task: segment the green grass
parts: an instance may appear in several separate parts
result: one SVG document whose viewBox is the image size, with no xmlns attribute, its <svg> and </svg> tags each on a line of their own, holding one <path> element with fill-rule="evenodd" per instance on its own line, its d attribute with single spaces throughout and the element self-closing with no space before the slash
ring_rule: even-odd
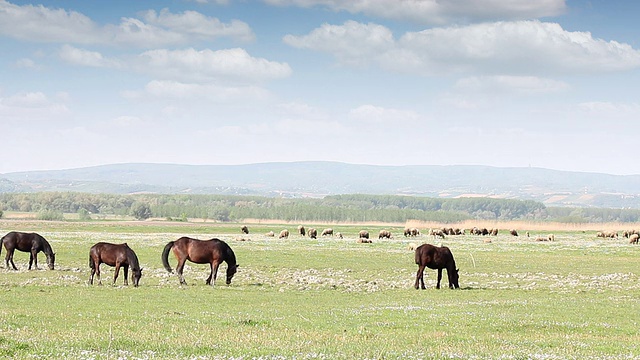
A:
<svg viewBox="0 0 640 360">
<path fill-rule="evenodd" d="M 27 271 L 28 253 L 16 253 L 17 273 L 0 267 L 0 358 L 131 359 L 505 359 L 640 359 L 640 309 L 639 246 L 628 245 L 623 239 L 602 240 L 589 233 L 567 232 L 556 237 L 557 241 L 541 243 L 502 234 L 485 244 L 483 237 L 463 236 L 434 241 L 426 235 L 416 239 L 403 239 L 400 229 L 394 229 L 397 239 L 357 245 L 355 235 L 362 227 L 377 235 L 378 227 L 337 226 L 346 239 L 325 238 L 314 240 L 293 235 L 285 241 L 263 236 L 266 231 L 287 228 L 294 233 L 295 225 L 253 225 L 249 236 L 240 234 L 239 224 L 154 224 L 95 222 L 52 223 L 1 221 L 0 232 L 15 230 L 38 231 L 50 241 L 57 254 L 56 271 Z M 241 266 L 231 286 L 224 285 L 224 264 L 215 289 L 204 284 L 209 266 L 189 264 L 184 273 L 189 286 L 179 287 L 177 277 L 164 271 L 159 258 L 163 245 L 185 234 L 204 239 L 216 236 L 230 242 Z M 116 286 L 110 285 L 114 270 L 103 265 L 103 286 L 89 286 L 88 249 L 97 241 L 126 242 L 136 251 L 144 269 L 140 288 L 122 286 L 122 273 Z M 429 290 L 419 291 L 412 289 L 416 268 L 409 242 L 441 242 L 451 248 L 460 271 L 460 290 L 449 290 L 444 275 L 444 289 L 435 290 L 435 270 L 424 274 Z"/>
</svg>

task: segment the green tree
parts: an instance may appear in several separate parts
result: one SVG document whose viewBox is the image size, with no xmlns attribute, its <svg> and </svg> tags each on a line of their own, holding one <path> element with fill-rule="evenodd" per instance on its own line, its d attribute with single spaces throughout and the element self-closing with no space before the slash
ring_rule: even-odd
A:
<svg viewBox="0 0 640 360">
<path fill-rule="evenodd" d="M 137 202 L 131 205 L 131 215 L 135 217 L 138 220 L 145 220 L 151 217 L 152 216 L 152 212 L 150 207 L 148 204 L 141 202 Z"/>
</svg>

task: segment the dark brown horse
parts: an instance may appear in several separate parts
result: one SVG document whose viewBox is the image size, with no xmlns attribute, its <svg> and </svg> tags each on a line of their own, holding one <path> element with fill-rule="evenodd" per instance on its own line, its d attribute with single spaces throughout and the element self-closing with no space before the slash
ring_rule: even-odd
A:
<svg viewBox="0 0 640 360">
<path fill-rule="evenodd" d="M 424 281 L 423 279 L 425 267 L 438 270 L 438 275 L 436 288 L 439 289 L 442 277 L 442 269 L 446 269 L 450 288 L 459 288 L 459 284 L 458 281 L 459 277 L 454 258 L 449 248 L 444 246 L 438 247 L 428 244 L 424 244 L 415 249 L 415 262 L 419 267 L 416 275 L 415 286 L 414 284 L 415 289 L 419 289 L 419 285 L 423 289 L 425 289 Z"/>
<path fill-rule="evenodd" d="M 217 276 L 218 267 L 223 261 L 227 263 L 226 280 L 226 284 L 229 285 L 239 265 L 236 262 L 235 254 L 228 244 L 221 240 L 214 238 L 210 240 L 200 240 L 187 237 L 182 237 L 177 240 L 169 242 L 165 247 L 162 254 L 162 261 L 165 268 L 168 272 L 173 272 L 168 261 L 168 255 L 171 248 L 178 261 L 176 269 L 181 285 L 186 285 L 183 274 L 184 267 L 187 260 L 199 264 L 210 264 L 211 272 L 205 284 L 213 286 Z"/>
<path fill-rule="evenodd" d="M 114 244 L 103 242 L 99 242 L 91 247 L 89 257 L 89 265 L 91 269 L 91 274 L 89 282 L 92 286 L 94 276 L 97 272 L 98 283 L 101 284 L 100 271 L 100 264 L 104 263 L 115 268 L 113 282 L 114 286 L 121 266 L 124 271 L 124 285 L 128 285 L 128 271 L 130 266 L 132 271 L 132 280 L 135 287 L 139 286 L 139 281 L 142 275 L 142 271 L 136 254 L 126 243 L 122 244 Z"/>
<path fill-rule="evenodd" d="M 37 255 L 41 250 L 46 256 L 48 266 L 50 270 L 54 270 L 55 254 L 46 239 L 37 233 L 10 232 L 0 239 L 0 252 L 1 254 L 3 244 L 7 251 L 6 258 L 5 257 L 6 268 L 9 268 L 9 264 L 10 262 L 14 270 L 18 270 L 13 260 L 15 249 L 24 252 L 30 252 L 29 269 L 30 271 L 33 263 L 35 265 L 35 269 L 38 269 L 37 260 Z"/>
</svg>

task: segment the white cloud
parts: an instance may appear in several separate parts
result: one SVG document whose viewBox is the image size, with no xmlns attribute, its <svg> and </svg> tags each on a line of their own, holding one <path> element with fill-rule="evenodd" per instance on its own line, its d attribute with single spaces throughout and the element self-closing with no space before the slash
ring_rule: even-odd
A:
<svg viewBox="0 0 640 360">
<path fill-rule="evenodd" d="M 391 125 L 402 123 L 415 122 L 420 120 L 421 116 L 413 110 L 404 110 L 385 108 L 372 105 L 363 105 L 354 109 L 349 112 L 349 117 L 356 120 L 368 123 L 388 124 Z"/>
<path fill-rule="evenodd" d="M 255 35 L 247 23 L 240 21 L 234 20 L 227 24 L 222 23 L 219 19 L 207 17 L 197 11 L 188 11 L 178 14 L 172 13 L 166 8 L 157 13 L 151 9 L 143 14 L 144 20 L 151 24 L 170 29 L 185 34 L 192 34 L 204 38 L 213 38 L 225 36 L 234 38 L 245 41 L 250 41 L 255 39 Z"/>
<path fill-rule="evenodd" d="M 155 80 L 148 83 L 145 87 L 144 91 L 127 91 L 122 93 L 124 97 L 130 99 L 138 99 L 146 97 L 194 101 L 199 101 L 203 99 L 218 103 L 250 99 L 265 99 L 269 97 L 269 93 L 265 90 L 261 88 L 253 86 L 239 87 L 223 87 L 212 84 L 202 84 L 184 83 L 173 81 L 163 81 Z"/>
<path fill-rule="evenodd" d="M 145 52 L 138 56 L 136 60 L 136 66 L 138 71 L 150 73 L 161 79 L 198 82 L 205 82 L 231 80 L 251 83 L 287 77 L 291 74 L 291 69 L 288 64 L 269 61 L 265 59 L 252 57 L 243 49 L 236 48 L 215 51 L 209 50 L 197 50 L 193 49 L 175 50 L 158 49 Z"/>
<path fill-rule="evenodd" d="M 27 92 L 15 94 L 7 97 L 0 97 L 0 117 L 4 120 L 12 120 L 20 123 L 44 120 L 52 121 L 61 116 L 67 116 L 70 112 L 64 103 L 50 100 L 43 92 Z M 0 121 L 0 125 L 6 125 L 8 124 Z M 58 98 L 64 99 L 64 96 L 58 96 Z"/>
<path fill-rule="evenodd" d="M 569 89 L 569 85 L 564 82 L 551 79 L 542 78 L 531 76 L 504 76 L 478 76 L 464 78 L 457 81 L 455 85 L 455 89 L 461 91 L 488 94 L 486 93 L 497 94 L 521 94 L 525 95 L 555 93 L 565 91 Z"/>
<path fill-rule="evenodd" d="M 403 21 L 408 20 L 414 22 L 428 24 L 444 24 L 458 22 L 473 22 L 503 19 L 516 20 L 555 16 L 562 14 L 566 7 L 565 0 L 486 0 L 482 1 L 474 0 L 451 0 L 445 1 L 433 0 L 284 0 L 264 0 L 267 4 L 282 6 L 294 6 L 305 7 L 322 6 L 335 11 L 344 11 L 356 14 L 361 13 L 366 15 Z"/>
<path fill-rule="evenodd" d="M 42 5 L 15 5 L 4 0 L 0 0 L 0 34 L 18 39 L 39 42 L 52 42 L 82 44 L 126 45 L 146 48 L 169 45 L 185 44 L 195 39 L 213 39 L 224 36 L 246 41 L 255 37 L 249 26 L 243 22 L 235 20 L 228 24 L 224 24 L 217 19 L 208 17 L 194 11 L 174 15 L 166 9 L 157 14 L 152 10 L 142 14 L 147 23 L 137 18 L 122 18 L 119 24 L 98 25 L 90 18 L 78 12 L 49 8 Z"/>
<path fill-rule="evenodd" d="M 38 69 L 41 67 L 40 66 L 36 64 L 34 60 L 27 58 L 20 58 L 22 59 L 18 59 L 15 63 L 15 68 L 34 69 Z"/>
<path fill-rule="evenodd" d="M 105 58 L 101 53 L 77 48 L 69 45 L 65 45 L 59 50 L 59 55 L 61 59 L 69 63 L 79 65 L 93 67 L 105 67 L 118 68 L 122 67 L 121 61 L 114 59 Z"/>
<path fill-rule="evenodd" d="M 394 48 L 394 41 L 392 32 L 387 28 L 383 26 L 375 24 L 364 24 L 353 21 L 348 21 L 342 26 L 325 24 L 305 36 L 299 36 L 287 35 L 283 38 L 284 42 L 293 47 L 309 49 L 333 54 L 342 63 L 350 65 L 359 66 L 368 63 L 370 59 L 378 57 L 380 53 L 388 52 Z"/>
<path fill-rule="evenodd" d="M 284 41 L 291 46 L 329 53 L 336 57 L 341 64 L 356 65 L 376 64 L 385 69 L 396 72 L 429 75 L 448 73 L 470 73 L 475 72 L 499 74 L 540 74 L 593 73 L 629 70 L 640 66 L 640 52 L 627 44 L 593 38 L 589 32 L 566 32 L 559 24 L 527 21 L 486 23 L 461 27 L 437 28 L 407 33 L 395 42 L 389 30 L 381 25 L 365 24 L 349 21 L 341 26 L 324 25 L 305 36 L 286 35 Z M 363 34 L 376 34 L 376 36 L 363 36 Z"/>
</svg>

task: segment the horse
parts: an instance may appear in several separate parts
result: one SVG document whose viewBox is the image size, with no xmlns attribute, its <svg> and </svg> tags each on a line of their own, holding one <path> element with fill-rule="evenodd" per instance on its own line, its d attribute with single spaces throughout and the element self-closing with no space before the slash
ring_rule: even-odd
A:
<svg viewBox="0 0 640 360">
<path fill-rule="evenodd" d="M 103 242 L 99 242 L 92 246 L 89 253 L 89 265 L 91 269 L 89 284 L 93 285 L 94 274 L 97 274 L 99 283 L 101 286 L 100 271 L 100 264 L 103 263 L 110 266 L 115 267 L 115 271 L 113 281 L 114 286 L 121 266 L 124 270 L 124 285 L 128 287 L 128 271 L 130 266 L 132 271 L 132 279 L 134 287 L 138 287 L 142 273 L 137 256 L 133 250 L 125 243 L 121 244 L 115 244 Z"/>
<path fill-rule="evenodd" d="M 419 267 L 416 276 L 415 284 L 414 285 L 415 289 L 419 289 L 419 285 L 423 289 L 425 289 L 423 274 L 425 267 L 438 270 L 438 275 L 436 288 L 440 290 L 440 285 L 442 277 L 442 269 L 446 267 L 449 283 L 449 288 L 459 288 L 459 284 L 458 281 L 459 277 L 454 258 L 449 248 L 444 246 L 438 247 L 428 244 L 424 244 L 415 249 L 415 262 Z"/>
<path fill-rule="evenodd" d="M 14 252 L 16 249 L 23 252 L 30 252 L 29 269 L 30 271 L 33 263 L 35 265 L 35 269 L 38 269 L 37 260 L 37 255 L 41 250 L 46 256 L 47 260 L 47 264 L 50 270 L 54 270 L 55 256 L 51 246 L 45 238 L 36 233 L 31 233 L 15 232 L 10 232 L 0 239 L 0 253 L 2 252 L 2 243 L 8 252 L 5 259 L 6 268 L 9 268 L 9 264 L 10 262 L 14 270 L 18 270 L 13 260 Z"/>
<path fill-rule="evenodd" d="M 206 281 L 207 285 L 214 286 L 219 265 L 223 262 L 227 262 L 226 280 L 226 284 L 229 285 L 239 266 L 236 262 L 236 258 L 234 253 L 230 246 L 225 242 L 219 239 L 215 238 L 208 240 L 200 240 L 187 237 L 182 237 L 175 241 L 170 241 L 164 248 L 162 255 L 162 261 L 166 270 L 171 273 L 173 272 L 168 261 L 168 255 L 172 248 L 178 262 L 176 269 L 181 285 L 187 285 L 183 275 L 183 270 L 187 260 L 197 264 L 210 264 L 211 272 Z"/>
</svg>

